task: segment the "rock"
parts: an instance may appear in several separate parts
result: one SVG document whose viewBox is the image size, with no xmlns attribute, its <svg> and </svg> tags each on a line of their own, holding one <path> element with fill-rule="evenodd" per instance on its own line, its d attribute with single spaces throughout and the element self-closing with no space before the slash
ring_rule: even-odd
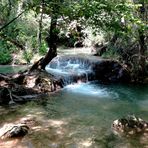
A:
<svg viewBox="0 0 148 148">
<path fill-rule="evenodd" d="M 129 116 L 126 118 L 122 118 L 114 121 L 112 125 L 112 129 L 115 134 L 124 135 L 134 135 L 139 134 L 148 135 L 148 122 L 145 121 L 140 118 L 133 116 Z"/>
<path fill-rule="evenodd" d="M 26 124 L 7 124 L 3 126 L 0 130 L 0 138 L 3 139 L 10 138 L 21 137 L 25 136 L 28 132 L 29 128 Z"/>
<path fill-rule="evenodd" d="M 95 71 L 96 79 L 101 81 L 104 82 L 110 82 L 112 83 L 119 82 L 123 83 L 130 82 L 130 75 L 127 69 L 124 68 L 119 62 L 112 60 L 101 60 L 103 61 L 94 65 L 93 69 L 94 73 Z"/>
<path fill-rule="evenodd" d="M 37 70 L 26 74 L 24 73 L 21 75 L 20 73 L 7 75 L 0 74 L 0 105 L 11 105 L 15 103 L 25 103 L 28 101 L 43 99 L 47 97 L 49 93 L 54 91 L 57 90 L 62 87 L 61 81 L 58 79 L 56 79 L 44 71 L 41 71 Z"/>
</svg>

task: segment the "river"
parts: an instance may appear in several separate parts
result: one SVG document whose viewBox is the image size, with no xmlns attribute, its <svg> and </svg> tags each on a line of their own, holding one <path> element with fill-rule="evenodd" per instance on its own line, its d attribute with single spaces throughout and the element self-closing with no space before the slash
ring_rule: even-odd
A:
<svg viewBox="0 0 148 148">
<path fill-rule="evenodd" d="M 148 137 L 144 138 L 138 137 L 125 137 L 119 136 L 114 134 L 111 128 L 113 121 L 122 117 L 126 117 L 129 115 L 135 115 L 147 121 L 148 121 L 148 85 L 117 84 L 100 84 L 97 80 L 92 82 L 72 84 L 65 87 L 61 90 L 57 92 L 52 94 L 44 100 L 25 103 L 27 104 L 20 105 L 0 106 L 0 126 L 2 126 L 6 123 L 18 121 L 24 118 L 30 118 L 34 120 L 35 124 L 31 129 L 28 135 L 21 139 L 2 141 L 0 141 L 0 147 L 3 148 L 148 148 Z M 9 66 L 5 67 L 0 66 L 0 72 L 6 73 L 7 72 L 15 72 L 21 69 L 19 67 L 13 67 Z"/>
<path fill-rule="evenodd" d="M 37 102 L 29 102 L 25 104 L 21 105 L 3 106 L 0 107 L 0 124 L 1 126 L 5 123 L 13 122 L 22 118 L 27 117 L 33 117 L 36 121 L 36 125 L 29 133 L 29 134 L 22 139 L 18 141 L 0 141 L 0 147 L 3 148 L 70 148 L 148 148 L 148 139 L 143 141 L 136 137 L 132 138 L 122 137 L 112 134 L 111 125 L 114 120 L 128 115 L 135 115 L 143 119 L 148 121 L 148 86 L 131 85 L 111 84 L 101 84 L 96 81 L 93 82 L 83 83 L 70 85 L 44 99 Z"/>
</svg>

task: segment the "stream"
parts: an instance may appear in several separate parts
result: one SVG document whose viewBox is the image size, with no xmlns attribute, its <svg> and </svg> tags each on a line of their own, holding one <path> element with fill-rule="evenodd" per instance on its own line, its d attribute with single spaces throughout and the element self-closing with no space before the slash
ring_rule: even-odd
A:
<svg viewBox="0 0 148 148">
<path fill-rule="evenodd" d="M 31 117 L 36 120 L 36 126 L 30 131 L 28 135 L 23 138 L 16 141 L 0 141 L 0 147 L 3 148 L 148 148 L 148 139 L 141 139 L 138 137 L 131 138 L 129 137 L 121 137 L 113 134 L 111 127 L 113 121 L 119 118 L 124 117 L 128 115 L 135 115 L 147 121 L 148 121 L 148 86 L 146 85 L 141 86 L 137 85 L 105 84 L 101 84 L 96 81 L 91 82 L 72 84 L 65 87 L 61 90 L 42 100 L 34 102 L 29 102 L 25 104 L 21 105 L 4 106 L 0 106 L 0 126 L 6 123 L 13 122 L 22 118 L 27 117 Z"/>
<path fill-rule="evenodd" d="M 117 136 L 112 133 L 111 129 L 111 125 L 114 120 L 121 117 L 125 116 L 129 114 L 134 114 L 148 121 L 148 107 L 148 95 L 147 93 L 148 87 L 131 86 L 115 85 L 101 85 L 96 82 L 89 83 L 70 85 L 66 87 L 62 90 L 52 95 L 48 99 L 37 102 L 30 102 L 26 104 L 20 106 L 12 107 L 0 107 L 1 112 L 0 119 L 1 123 L 12 122 L 17 120 L 23 117 L 35 117 L 39 124 L 36 129 L 24 138 L 19 145 L 30 148 L 34 147 L 37 148 L 88 148 L 109 148 L 113 147 L 118 148 L 141 148 L 146 145 L 148 147 L 148 141 L 143 144 L 139 139 L 139 142 L 135 136 L 135 139 L 123 138 Z"/>
</svg>

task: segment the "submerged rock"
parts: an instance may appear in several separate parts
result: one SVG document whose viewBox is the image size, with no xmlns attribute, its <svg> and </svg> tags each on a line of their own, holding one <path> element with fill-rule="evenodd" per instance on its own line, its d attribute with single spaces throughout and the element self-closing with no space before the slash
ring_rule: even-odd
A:
<svg viewBox="0 0 148 148">
<path fill-rule="evenodd" d="M 26 124 L 5 124 L 0 130 L 0 138 L 3 139 L 10 138 L 21 137 L 25 136 L 28 132 L 29 128 Z"/>
<path fill-rule="evenodd" d="M 133 116 L 129 116 L 126 118 L 122 118 L 114 121 L 112 125 L 113 132 L 116 134 L 123 135 L 128 135 L 126 136 L 133 135 L 142 134 L 148 138 L 148 122 L 145 121 L 140 118 Z"/>
</svg>

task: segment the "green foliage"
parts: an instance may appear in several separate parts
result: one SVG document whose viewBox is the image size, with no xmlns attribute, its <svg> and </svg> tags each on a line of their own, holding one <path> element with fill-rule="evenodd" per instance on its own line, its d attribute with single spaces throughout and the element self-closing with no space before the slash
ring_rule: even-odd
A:
<svg viewBox="0 0 148 148">
<path fill-rule="evenodd" d="M 26 0 L 20 1 L 16 0 L 8 1 L 4 1 L 0 1 L 0 28 L 6 24 L 11 20 L 17 16 L 21 11 L 27 10 L 24 14 L 0 32 L 11 40 L 4 39 L 6 44 L 0 44 L 0 56 L 1 63 L 6 63 L 12 60 L 11 59 L 10 55 L 12 51 L 12 48 L 15 53 L 18 49 L 14 48 L 16 45 L 9 40 L 17 41 L 27 49 L 24 53 L 24 59 L 29 63 L 34 53 L 38 52 L 42 55 L 45 55 L 47 51 L 47 45 L 43 41 L 50 34 L 49 27 L 50 29 L 51 16 L 55 16 L 57 20 L 57 30 L 54 30 L 56 34 L 59 34 L 59 45 L 65 45 L 73 47 L 75 43 L 81 38 L 82 39 L 81 31 L 77 31 L 75 28 L 71 28 L 71 23 L 75 21 L 85 28 L 91 28 L 92 30 L 91 34 L 98 35 L 102 37 L 102 38 L 91 39 L 96 43 L 109 43 L 114 36 L 118 36 L 118 40 L 114 41 L 117 43 L 112 43 L 112 48 L 109 47 L 109 50 L 103 54 L 103 57 L 115 58 L 119 57 L 117 49 L 123 49 L 123 53 L 119 55 L 122 59 L 122 54 L 125 54 L 129 56 L 128 59 L 132 59 L 133 55 L 138 54 L 133 51 L 128 51 L 133 43 L 138 43 L 139 38 L 140 34 L 147 36 L 147 12 L 145 13 L 147 10 L 147 5 L 145 5 L 145 9 L 142 10 L 142 1 L 146 4 L 146 0 L 138 0 L 134 1 L 124 0 L 50 0 L 46 0 L 42 1 L 38 0 Z M 140 65 L 134 63 L 132 65 Z M 143 51 L 143 55 L 141 57 L 145 56 Z M 137 63 L 138 58 L 135 59 Z M 88 39 L 86 42 L 88 43 Z"/>
<path fill-rule="evenodd" d="M 4 51 L 0 51 L 0 64 L 9 64 L 12 60 L 12 58 L 9 52 L 8 51 L 2 52 Z"/>
<path fill-rule="evenodd" d="M 103 59 L 104 58 L 108 58 L 111 59 L 118 60 L 120 56 L 119 55 L 116 50 L 118 49 L 111 48 L 110 47 L 107 51 L 102 54 Z"/>
<path fill-rule="evenodd" d="M 0 41 L 0 64 L 9 64 L 12 60 L 12 58 L 7 46 L 7 44 L 5 44 L 5 42 Z"/>
<path fill-rule="evenodd" d="M 23 54 L 24 61 L 25 59 L 28 65 L 33 57 L 33 52 L 30 50 L 25 50 L 23 53 Z"/>
<path fill-rule="evenodd" d="M 10 53 L 4 44 L 1 44 L 0 47 L 0 64 L 8 64 L 12 61 L 12 57 L 11 57 Z"/>
<path fill-rule="evenodd" d="M 47 52 L 48 47 L 47 46 L 45 42 L 43 43 L 42 44 L 40 48 L 39 47 L 39 52 L 41 55 L 45 55 Z"/>
</svg>

